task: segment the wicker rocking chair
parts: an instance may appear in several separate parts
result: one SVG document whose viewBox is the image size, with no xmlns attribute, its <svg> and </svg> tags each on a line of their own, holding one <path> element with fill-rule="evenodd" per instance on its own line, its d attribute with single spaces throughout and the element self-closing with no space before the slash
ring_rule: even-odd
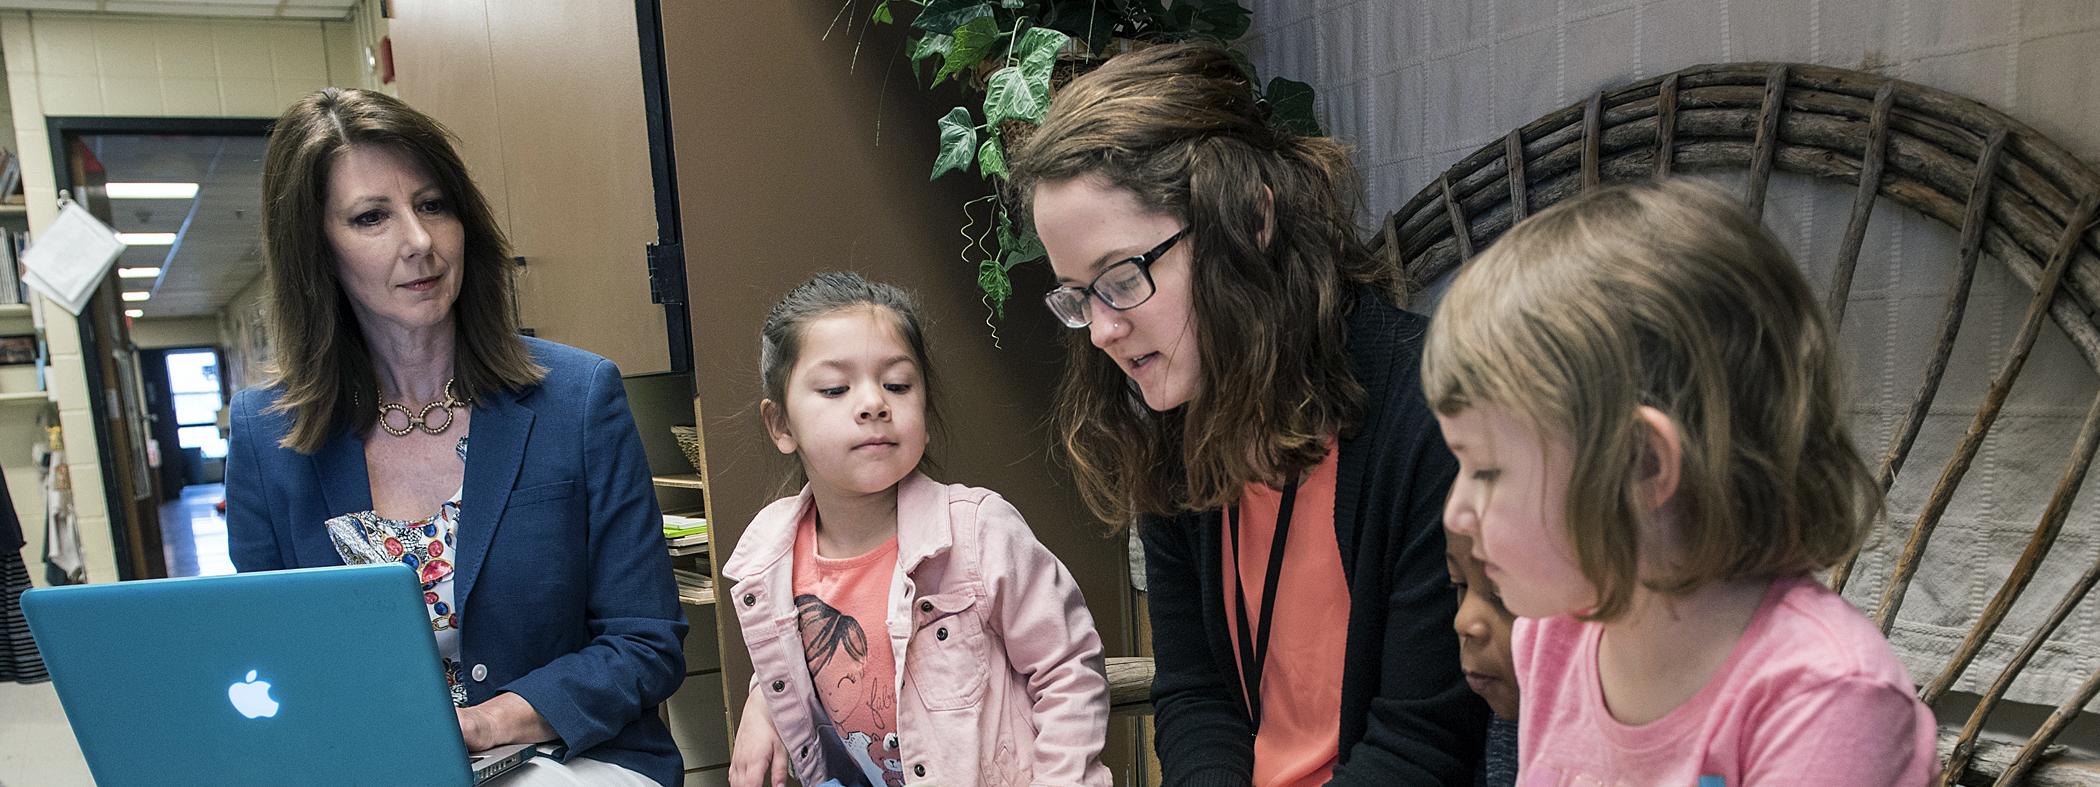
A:
<svg viewBox="0 0 2100 787">
<path fill-rule="evenodd" d="M 1911 531 L 1879 533 L 1905 544 L 1869 614 L 1888 633 L 1934 534 L 1944 522 L 1951 503 L 2018 379 L 2046 319 L 2053 320 L 2089 365 L 2100 371 L 2100 334 L 2092 314 L 2100 302 L 2100 247 L 2093 229 L 2100 206 L 2100 177 L 2051 140 L 1988 106 L 1944 92 L 1867 73 L 1810 65 L 1732 64 L 1699 66 L 1597 93 L 1582 103 L 1552 112 L 1459 161 L 1387 220 L 1376 243 L 1418 282 L 1431 282 L 1456 269 L 1523 216 L 1603 183 L 1692 171 L 1747 170 L 1744 201 L 1759 213 L 1774 170 L 1855 184 L 1856 190 L 1825 303 L 1841 325 L 1875 200 L 1883 198 L 1959 231 L 1958 256 L 1930 362 L 1917 373 L 1917 392 L 1877 465 L 1884 491 L 1907 469 L 1908 459 L 1949 365 L 1980 257 L 1987 252 L 2028 288 L 2025 315 L 1966 431 L 1942 467 Z M 2015 680 L 2100 579 L 2100 562 L 2086 569 L 1998 674 L 1961 730 L 1942 730 L 1943 784 L 2100 785 L 2100 764 L 2064 757 L 2053 741 L 2100 691 L 2100 672 L 2090 676 L 2021 746 L 1985 740 L 1978 734 Z M 1937 704 L 1970 666 L 2028 586 L 2062 530 L 2100 442 L 2100 395 L 2094 396 L 2053 493 L 2021 556 L 1938 675 L 1918 674 L 1925 703 Z M 1857 577 L 1850 562 L 1833 573 L 1836 588 Z"/>
</svg>

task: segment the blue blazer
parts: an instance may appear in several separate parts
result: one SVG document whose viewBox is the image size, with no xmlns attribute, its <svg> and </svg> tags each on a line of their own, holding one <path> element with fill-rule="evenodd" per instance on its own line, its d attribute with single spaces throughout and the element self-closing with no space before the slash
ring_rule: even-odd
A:
<svg viewBox="0 0 2100 787">
<path fill-rule="evenodd" d="M 537 386 L 482 396 L 474 402 L 455 560 L 455 606 L 460 610 L 462 675 L 470 703 L 479 704 L 506 690 L 525 698 L 558 734 L 568 753 L 611 762 L 670 786 L 682 780 L 681 756 L 657 710 L 685 678 L 682 639 L 688 627 L 679 605 L 647 463 L 616 366 L 602 356 L 527 337 L 528 350 L 549 373 Z M 310 456 L 277 445 L 292 426 L 289 414 L 269 411 L 282 389 L 247 389 L 234 396 L 226 480 L 228 529 L 232 562 L 242 572 L 342 564 L 323 523 L 331 517 L 372 508 L 362 437 L 346 430 Z"/>
</svg>

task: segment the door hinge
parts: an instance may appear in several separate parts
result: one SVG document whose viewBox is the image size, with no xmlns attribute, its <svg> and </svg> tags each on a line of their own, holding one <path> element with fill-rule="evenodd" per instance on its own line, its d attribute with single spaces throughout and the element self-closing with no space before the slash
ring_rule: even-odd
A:
<svg viewBox="0 0 2100 787">
<path fill-rule="evenodd" d="M 682 244 L 675 243 L 666 245 L 653 243 L 646 246 L 646 254 L 651 302 L 657 304 L 685 304 L 687 297 L 686 280 Z"/>
</svg>

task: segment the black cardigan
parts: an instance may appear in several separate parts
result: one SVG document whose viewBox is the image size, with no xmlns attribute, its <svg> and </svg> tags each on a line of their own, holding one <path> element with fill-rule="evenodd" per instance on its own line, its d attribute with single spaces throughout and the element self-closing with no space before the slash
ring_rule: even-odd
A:
<svg viewBox="0 0 2100 787">
<path fill-rule="evenodd" d="M 1457 466 L 1420 391 L 1419 360 L 1427 319 L 1396 308 L 1379 296 L 1363 294 L 1349 317 L 1349 350 L 1354 374 L 1370 395 L 1364 424 L 1340 441 L 1334 523 L 1351 602 L 1344 660 L 1336 785 L 1472 785 L 1489 717 L 1487 706 L 1464 684 L 1452 622 L 1456 607 L 1445 564 L 1441 510 Z M 1152 685 L 1157 749 L 1166 786 L 1249 785 L 1253 766 L 1253 730 L 1239 685 L 1221 584 L 1221 513 L 1211 511 L 1144 520 L 1140 528 L 1145 550 L 1156 675 Z"/>
</svg>

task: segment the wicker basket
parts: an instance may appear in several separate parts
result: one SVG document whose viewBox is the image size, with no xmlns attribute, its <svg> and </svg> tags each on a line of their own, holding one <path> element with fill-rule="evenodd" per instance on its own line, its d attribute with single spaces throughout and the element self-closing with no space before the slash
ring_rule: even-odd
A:
<svg viewBox="0 0 2100 787">
<path fill-rule="evenodd" d="M 670 428 L 678 447 L 691 465 L 696 473 L 702 473 L 703 463 L 702 444 L 697 426 L 671 426 Z"/>
</svg>

